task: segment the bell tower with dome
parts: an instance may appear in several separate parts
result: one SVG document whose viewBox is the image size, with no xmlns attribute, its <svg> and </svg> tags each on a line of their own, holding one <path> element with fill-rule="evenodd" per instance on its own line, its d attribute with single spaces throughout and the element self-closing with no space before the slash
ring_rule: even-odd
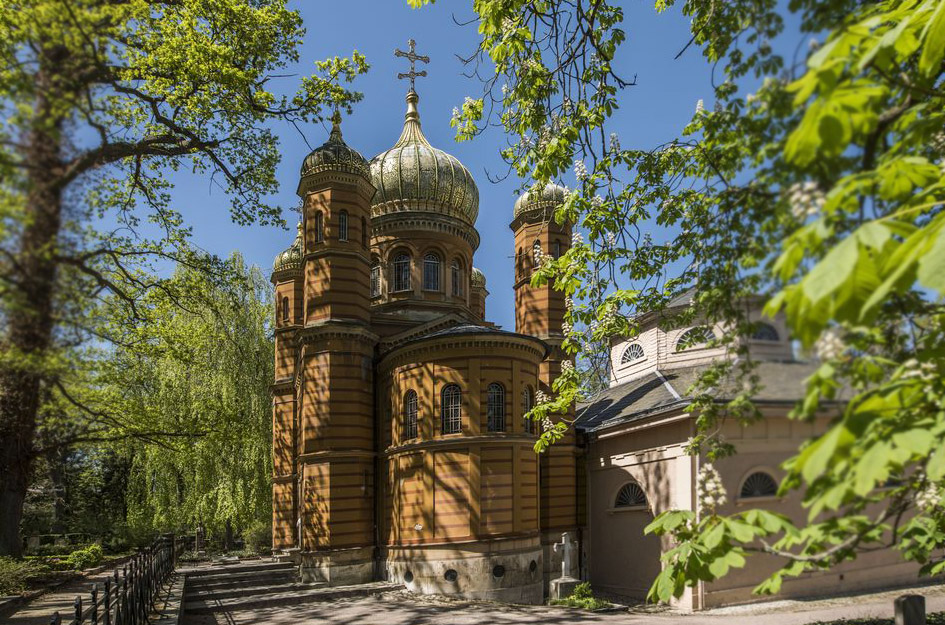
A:
<svg viewBox="0 0 945 625">
<path fill-rule="evenodd" d="M 431 145 L 421 129 L 418 94 L 413 87 L 414 63 L 426 61 L 411 48 L 397 54 L 411 61 L 404 123 L 397 141 L 368 162 L 343 141 L 337 115 L 328 141 L 304 159 L 298 189 L 304 213 L 294 243 L 275 259 L 272 277 L 276 293 L 276 377 L 273 387 L 273 549 L 298 563 L 304 580 L 343 584 L 385 579 L 404 583 L 410 591 L 530 603 L 542 602 L 548 579 L 548 550 L 542 546 L 542 529 L 563 526 L 545 513 L 557 510 L 558 499 L 549 507 L 544 494 L 559 498 L 564 490 L 556 463 L 547 472 L 551 490 L 540 484 L 540 460 L 533 450 L 538 428 L 524 417 L 560 366 L 557 308 L 530 312 L 512 333 L 486 321 L 486 278 L 472 263 L 480 240 L 475 224 L 479 209 L 479 191 L 469 170 L 457 158 Z M 546 237 L 526 210 L 528 236 Z"/>
</svg>

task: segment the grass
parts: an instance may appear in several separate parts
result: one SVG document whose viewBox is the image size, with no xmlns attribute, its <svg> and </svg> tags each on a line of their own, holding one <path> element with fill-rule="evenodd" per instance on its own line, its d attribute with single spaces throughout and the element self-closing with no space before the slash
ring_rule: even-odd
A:
<svg viewBox="0 0 945 625">
<path fill-rule="evenodd" d="M 571 595 L 563 599 L 551 601 L 551 605 L 565 606 L 579 608 L 587 610 L 595 610 L 610 607 L 610 603 L 601 599 L 594 597 L 589 582 L 583 582 L 576 586 Z"/>
</svg>

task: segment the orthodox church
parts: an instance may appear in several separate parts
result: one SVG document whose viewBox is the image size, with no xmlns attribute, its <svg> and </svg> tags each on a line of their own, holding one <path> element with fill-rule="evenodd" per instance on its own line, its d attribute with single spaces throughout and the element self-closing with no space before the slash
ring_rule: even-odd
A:
<svg viewBox="0 0 945 625">
<path fill-rule="evenodd" d="M 303 580 L 340 585 L 386 579 L 404 583 L 409 590 L 524 603 L 540 603 L 568 553 L 566 567 L 600 591 L 619 597 L 642 598 L 660 568 L 660 554 L 669 546 L 641 531 L 654 515 L 671 508 L 699 509 L 696 478 L 704 460 L 682 451 L 695 428 L 685 392 L 702 367 L 727 354 L 709 347 L 711 336 L 726 329 L 707 325 L 665 330 L 655 315 L 644 316 L 639 337 L 615 340 L 612 349 L 613 386 L 578 409 L 576 429 L 542 455 L 533 452 L 537 424 L 524 418 L 539 391 L 548 394 L 566 356 L 561 349 L 565 296 L 550 286 L 531 287 L 533 245 L 560 255 L 570 246 L 572 224 L 555 224 L 552 211 L 565 199 L 565 189 L 554 185 L 520 197 L 508 211 L 515 242 L 515 332 L 500 329 L 486 320 L 487 279 L 472 263 L 480 238 L 475 226 L 480 200 L 474 176 L 453 156 L 432 146 L 422 133 L 418 94 L 410 83 L 402 132 L 394 145 L 369 161 L 344 142 L 337 115 L 327 142 L 304 158 L 297 188 L 303 212 L 294 243 L 276 258 L 272 275 L 276 304 L 273 400 L 273 548 L 298 562 Z M 780 462 L 824 423 L 796 423 L 786 417 L 812 367 L 795 359 L 783 320 L 773 320 L 746 341 L 761 364 L 763 420 L 749 428 L 727 423 L 725 435 L 739 446 L 740 454 L 717 465 L 730 497 L 722 512 L 759 502 L 790 515 L 804 515 L 799 502 L 775 497 Z M 784 593 L 795 596 L 876 587 L 915 579 L 915 568 L 900 563 L 894 553 L 877 552 L 853 564 L 786 582 Z M 718 582 L 687 591 L 679 605 L 694 609 L 751 600 L 750 589 L 772 570 L 773 560 L 752 565 Z M 566 532 L 574 549 L 554 549 Z M 670 306 L 690 305 L 685 296 Z M 557 418 L 575 420 L 574 410 Z"/>
</svg>

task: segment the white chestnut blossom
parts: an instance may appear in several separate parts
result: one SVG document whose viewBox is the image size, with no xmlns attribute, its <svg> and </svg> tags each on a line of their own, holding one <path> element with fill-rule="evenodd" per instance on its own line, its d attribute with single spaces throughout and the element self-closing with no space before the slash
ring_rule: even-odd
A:
<svg viewBox="0 0 945 625">
<path fill-rule="evenodd" d="M 582 245 L 584 242 L 582 233 L 576 231 L 572 233 L 572 246 Z"/>
<path fill-rule="evenodd" d="M 722 483 L 720 475 L 711 463 L 705 463 L 700 470 L 697 479 L 697 496 L 700 509 L 710 515 L 715 514 L 717 508 L 725 504 L 727 500 L 727 492 Z"/>
<path fill-rule="evenodd" d="M 609 139 L 610 137 L 610 151 L 615 154 L 621 152 L 619 139 L 617 133 L 611 133 Z"/>
<path fill-rule="evenodd" d="M 825 198 L 824 194 L 815 182 L 808 181 L 803 183 L 796 183 L 789 187 L 787 196 L 793 216 L 800 220 L 804 220 L 819 213 L 822 209 L 824 204 Z"/>
<path fill-rule="evenodd" d="M 574 160 L 574 172 L 576 177 L 580 182 L 588 178 L 588 171 L 585 164 L 583 160 L 579 159 Z"/>
<path fill-rule="evenodd" d="M 536 404 L 540 404 L 546 403 L 551 400 L 547 393 L 540 389 L 535 392 Z"/>
<path fill-rule="evenodd" d="M 917 493 L 915 501 L 918 508 L 929 514 L 942 505 L 942 490 L 935 484 L 930 484 L 924 489 Z"/>
<path fill-rule="evenodd" d="M 938 131 L 931 139 L 931 145 L 933 149 L 940 153 L 945 154 L 945 131 Z"/>
<path fill-rule="evenodd" d="M 568 335 L 572 332 L 573 328 L 572 324 L 570 322 L 564 321 L 561 328 L 563 334 Z"/>
<path fill-rule="evenodd" d="M 570 360 L 566 360 L 561 363 L 561 369 L 563 373 L 568 373 L 574 370 L 574 364 Z"/>
<path fill-rule="evenodd" d="M 592 205 L 595 209 L 599 209 L 603 207 L 604 203 L 604 199 L 599 195 L 595 195 L 591 201 Z"/>
<path fill-rule="evenodd" d="M 542 430 L 546 432 L 553 429 L 554 425 L 551 419 L 547 417 L 542 419 L 541 424 Z"/>
<path fill-rule="evenodd" d="M 608 246 L 611 247 L 615 247 L 617 242 L 615 233 L 611 232 L 607 232 L 605 239 Z"/>
<path fill-rule="evenodd" d="M 695 114 L 698 115 L 704 113 L 705 110 L 704 105 L 703 99 L 699 99 L 697 102 L 695 110 Z"/>
<path fill-rule="evenodd" d="M 566 309 L 568 312 L 572 312 L 574 308 L 574 301 L 572 297 L 569 296 L 565 298 L 565 303 Z"/>
<path fill-rule="evenodd" d="M 837 328 L 831 327 L 824 330 L 816 342 L 814 347 L 817 355 L 820 360 L 825 361 L 836 360 L 843 356 L 846 348 L 841 331 Z"/>
</svg>

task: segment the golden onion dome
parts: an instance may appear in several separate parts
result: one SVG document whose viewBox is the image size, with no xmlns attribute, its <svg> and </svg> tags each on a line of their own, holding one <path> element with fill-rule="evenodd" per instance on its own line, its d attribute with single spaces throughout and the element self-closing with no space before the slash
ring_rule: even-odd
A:
<svg viewBox="0 0 945 625">
<path fill-rule="evenodd" d="M 513 218 L 517 218 L 522 213 L 538 209 L 554 208 L 564 203 L 567 195 L 568 191 L 565 187 L 553 183 L 549 183 L 538 193 L 534 193 L 531 190 L 524 193 L 516 200 L 513 210 Z"/>
<path fill-rule="evenodd" d="M 273 270 L 276 272 L 286 270 L 297 269 L 301 267 L 303 247 L 303 228 L 301 220 L 297 227 L 297 237 L 289 248 L 276 256 L 273 265 Z"/>
<path fill-rule="evenodd" d="M 472 226 L 478 216 L 479 193 L 473 177 L 463 164 L 453 156 L 432 146 L 422 133 L 417 105 L 419 98 L 416 92 L 412 90 L 406 96 L 407 106 L 404 127 L 399 139 L 392 148 L 375 156 L 370 163 L 371 181 L 376 190 L 372 203 L 374 215 L 403 211 L 434 212 L 453 216 Z"/>
<path fill-rule="evenodd" d="M 486 278 L 482 271 L 477 268 L 473 267 L 471 271 L 470 282 L 473 288 L 486 288 Z"/>
<path fill-rule="evenodd" d="M 370 174 L 370 168 L 365 158 L 358 152 L 349 146 L 343 141 L 340 126 L 341 119 L 340 113 L 336 111 L 332 117 L 333 126 L 328 141 L 308 154 L 303 161 L 300 174 L 303 177 L 325 171 L 339 171 L 361 175 L 367 178 Z"/>
</svg>

